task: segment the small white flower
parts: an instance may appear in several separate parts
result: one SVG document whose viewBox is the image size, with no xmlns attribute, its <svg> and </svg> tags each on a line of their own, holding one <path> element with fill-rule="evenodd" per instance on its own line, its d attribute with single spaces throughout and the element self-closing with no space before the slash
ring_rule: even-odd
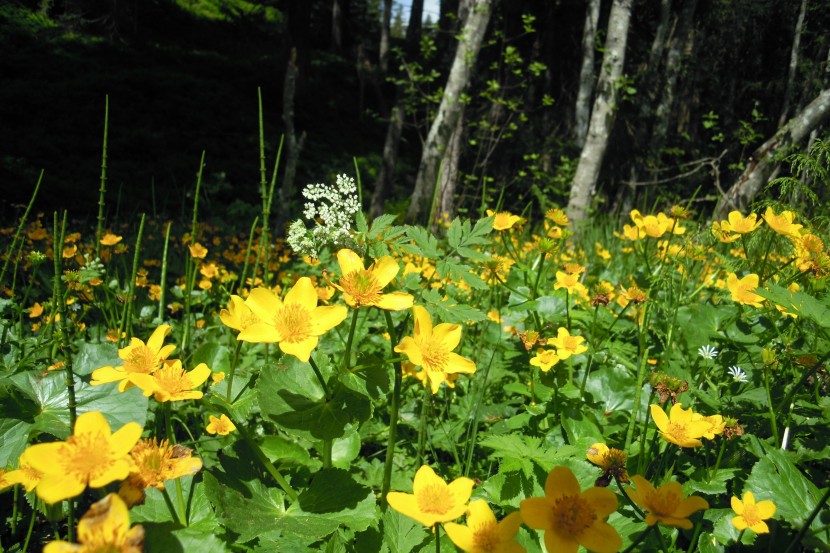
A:
<svg viewBox="0 0 830 553">
<path fill-rule="evenodd" d="M 748 376 L 740 367 L 736 366 L 732 366 L 727 370 L 732 377 L 735 382 L 739 382 L 744 383 L 748 382 Z"/>
<path fill-rule="evenodd" d="M 713 346 L 706 344 L 708 345 L 701 346 L 698 350 L 698 354 L 705 359 L 712 360 L 718 356 L 718 352 Z"/>
</svg>

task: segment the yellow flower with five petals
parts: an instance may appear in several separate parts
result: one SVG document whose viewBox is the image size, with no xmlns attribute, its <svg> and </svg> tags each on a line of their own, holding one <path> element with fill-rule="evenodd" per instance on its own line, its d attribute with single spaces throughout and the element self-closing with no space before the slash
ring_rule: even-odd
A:
<svg viewBox="0 0 830 553">
<path fill-rule="evenodd" d="M 427 465 L 423 465 L 416 473 L 413 483 L 413 494 L 391 491 L 386 496 L 389 506 L 400 513 L 413 519 L 428 527 L 432 527 L 439 523 L 449 522 L 458 518 L 466 511 L 474 483 L 472 479 L 461 477 L 448 484 Z"/>
<path fill-rule="evenodd" d="M 383 294 L 382 290 L 392 281 L 399 271 L 398 263 L 390 256 L 384 256 L 375 261 L 368 269 L 364 267 L 363 261 L 354 251 L 347 249 L 342 249 L 336 254 L 341 271 L 341 276 L 337 283 L 331 283 L 344 294 L 344 299 L 349 306 L 356 308 L 363 306 L 375 306 L 381 309 L 398 311 L 411 308 L 414 301 L 413 295 L 402 292 L 394 292 Z"/>
<path fill-rule="evenodd" d="M 467 512 L 467 526 L 449 522 L 444 524 L 444 529 L 452 542 L 460 549 L 466 553 L 525 553 L 525 549 L 514 540 L 522 523 L 520 512 L 510 513 L 498 522 L 486 500 L 477 499 L 470 502 Z"/>
<path fill-rule="evenodd" d="M 751 491 L 744 492 L 742 500 L 734 496 L 731 499 L 731 505 L 737 516 L 732 518 L 732 524 L 737 530 L 742 531 L 748 528 L 757 534 L 769 533 L 769 526 L 763 521 L 773 517 L 776 511 L 776 505 L 770 500 L 764 500 L 756 503 L 755 498 Z"/>
<path fill-rule="evenodd" d="M 690 529 L 694 526 L 688 517 L 695 512 L 709 508 L 708 502 L 699 496 L 684 497 L 681 484 L 675 481 L 669 481 L 656 488 L 644 478 L 635 474 L 631 479 L 636 487 L 636 491 L 629 488 L 627 492 L 632 501 L 641 507 L 646 513 L 645 521 L 647 525 L 652 526 L 658 522 L 664 525 L 686 529 Z"/>
</svg>

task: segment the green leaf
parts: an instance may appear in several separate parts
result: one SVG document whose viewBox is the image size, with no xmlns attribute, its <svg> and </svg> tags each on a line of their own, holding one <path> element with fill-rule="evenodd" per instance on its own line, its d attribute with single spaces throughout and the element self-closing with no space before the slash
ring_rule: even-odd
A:
<svg viewBox="0 0 830 553">
<path fill-rule="evenodd" d="M 802 291 L 795 292 L 774 284 L 770 283 L 766 285 L 766 289 L 760 288 L 754 291 L 759 295 L 782 307 L 784 307 L 786 311 L 808 319 L 826 329 L 830 329 L 830 309 L 821 302 L 809 294 Z"/>
<path fill-rule="evenodd" d="M 218 522 L 206 495 L 203 482 L 197 481 L 194 485 L 194 476 L 189 476 L 178 479 L 181 486 L 189 525 L 204 523 L 215 527 Z M 130 510 L 132 522 L 162 522 L 176 521 L 167 504 L 161 491 L 153 487 L 146 489 L 146 499 L 144 504 L 135 506 Z M 165 482 L 165 487 L 177 513 L 179 512 L 179 506 L 177 500 L 176 482 L 173 480 Z"/>
<path fill-rule="evenodd" d="M 35 418 L 34 431 L 50 434 L 60 439 L 66 439 L 70 434 L 69 411 L 68 407 L 69 399 L 64 371 L 47 373 L 44 377 L 30 372 L 17 374 L 10 378 L 19 389 L 34 399 L 40 412 Z M 122 393 L 117 391 L 117 384 L 106 384 L 98 386 L 92 386 L 76 378 L 75 383 L 75 395 L 78 415 L 92 411 L 99 411 L 104 415 L 114 432 L 129 422 L 136 422 L 143 427 L 146 421 L 148 400 L 136 386 Z"/>
<path fill-rule="evenodd" d="M 257 393 L 262 414 L 286 430 L 306 437 L 318 439 L 333 439 L 344 435 L 347 424 L 368 420 L 371 415 L 371 403 L 367 398 L 337 383 L 331 391 L 331 398 L 326 400 L 311 368 L 292 356 L 284 356 L 277 369 L 264 371 L 257 382 Z"/>
<path fill-rule="evenodd" d="M 73 370 L 77 376 L 87 376 L 100 367 L 109 366 L 120 366 L 123 362 L 118 356 L 118 348 L 113 344 L 108 342 L 100 343 L 91 343 L 83 341 L 76 341 L 75 344 L 77 351 L 73 357 Z"/>
<path fill-rule="evenodd" d="M 326 516 L 332 520 L 356 531 L 364 531 L 375 520 L 377 507 L 377 503 L 373 492 L 368 488 L 357 483 L 347 471 L 340 469 L 325 469 L 315 474 L 309 487 L 300 494 L 298 503 L 303 512 Z"/>
<path fill-rule="evenodd" d="M 414 551 L 428 540 L 432 537 L 421 524 L 389 508 L 382 518 L 383 532 L 383 541 L 390 553 L 409 553 Z"/>
<path fill-rule="evenodd" d="M 214 372 L 224 372 L 227 374 L 230 370 L 231 361 L 229 349 L 224 345 L 214 342 L 207 342 L 198 348 L 193 354 L 189 364 L 190 367 L 194 367 L 200 363 L 204 363 Z"/>
<path fill-rule="evenodd" d="M 297 464 L 305 466 L 311 464 L 311 457 L 309 451 L 305 448 L 293 441 L 285 439 L 281 436 L 264 436 L 260 445 L 262 450 L 271 462 L 287 465 Z"/>
<path fill-rule="evenodd" d="M 414 242 L 415 248 L 403 248 L 409 253 L 421 255 L 428 258 L 437 259 L 442 255 L 437 238 L 423 227 L 407 226 L 406 231 L 407 237 Z"/>
<path fill-rule="evenodd" d="M 768 448 L 766 454 L 755 464 L 743 487 L 743 491 L 752 491 L 757 501 L 768 499 L 772 500 L 776 505 L 776 518 L 790 523 L 794 528 L 799 529 L 803 526 L 807 518 L 816 506 L 822 494 L 813 482 L 805 477 L 780 449 Z M 817 529 L 824 524 L 817 518 L 812 525 Z"/>
<path fill-rule="evenodd" d="M 347 469 L 351 466 L 351 464 L 359 455 L 361 447 L 361 441 L 358 432 L 352 428 L 348 428 L 344 436 L 335 439 L 332 445 L 332 463 L 336 468 Z"/>
<path fill-rule="evenodd" d="M 694 492 L 698 492 L 710 495 L 718 495 L 727 493 L 727 484 L 733 480 L 740 469 L 734 468 L 718 469 L 715 473 L 710 476 L 705 468 L 699 468 L 690 476 L 689 480 L 684 483 L 683 487 L 687 494 Z"/>
<path fill-rule="evenodd" d="M 0 467 L 16 467 L 18 458 L 27 446 L 30 431 L 33 425 L 24 421 L 8 418 L 4 418 L 0 420 Z"/>
</svg>

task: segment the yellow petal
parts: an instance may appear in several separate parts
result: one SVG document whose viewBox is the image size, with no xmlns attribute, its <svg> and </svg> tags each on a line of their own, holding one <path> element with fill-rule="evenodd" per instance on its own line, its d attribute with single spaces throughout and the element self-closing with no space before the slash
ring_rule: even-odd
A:
<svg viewBox="0 0 830 553">
<path fill-rule="evenodd" d="M 415 305 L 412 309 L 414 318 L 414 337 L 424 337 L 431 336 L 433 328 L 432 321 L 428 311 L 422 306 Z"/>
<path fill-rule="evenodd" d="M 341 274 L 344 276 L 355 271 L 361 271 L 365 268 L 363 262 L 360 256 L 350 249 L 342 249 L 337 252 L 338 262 L 341 270 Z"/>
<path fill-rule="evenodd" d="M 413 519 L 426 526 L 432 526 L 433 522 L 432 518 L 421 511 L 414 495 L 400 492 L 389 492 L 387 495 L 387 502 L 389 506 L 400 513 Z"/>
<path fill-rule="evenodd" d="M 732 517 L 732 523 L 735 528 L 740 531 L 745 530 L 748 526 L 746 521 L 743 516 L 738 516 Z"/>
<path fill-rule="evenodd" d="M 757 521 L 757 522 L 748 528 L 757 534 L 769 533 L 769 528 L 767 524 L 763 520 Z"/>
<path fill-rule="evenodd" d="M 413 492 L 415 496 L 419 495 L 423 490 L 431 486 L 437 486 L 442 488 L 446 486 L 446 482 L 441 477 L 437 475 L 431 467 L 427 465 L 422 465 L 417 471 L 413 481 Z"/>
<path fill-rule="evenodd" d="M 474 362 L 450 351 L 447 358 L 446 364 L 443 371 L 448 374 L 458 373 L 471 374 L 476 371 L 476 366 Z"/>
<path fill-rule="evenodd" d="M 90 487 L 97 488 L 105 486 L 117 480 L 122 480 L 126 479 L 130 472 L 130 465 L 126 458 L 114 462 L 107 471 L 103 473 L 96 478 L 89 480 L 88 484 Z"/>
<path fill-rule="evenodd" d="M 61 473 L 59 474 L 45 474 L 36 488 L 37 495 L 47 503 L 52 504 L 65 499 L 75 497 L 81 494 L 86 488 L 86 482 L 81 482 L 72 474 Z"/>
<path fill-rule="evenodd" d="M 464 526 L 456 523 L 445 523 L 443 527 L 449 538 L 456 546 L 456 547 L 465 552 L 469 552 L 473 551 L 474 544 L 472 531 L 468 526 Z"/>
<path fill-rule="evenodd" d="M 103 414 L 98 411 L 91 411 L 78 416 L 76 422 L 74 429 L 74 435 L 89 434 L 99 433 L 108 438 L 111 436 L 111 429 Z"/>
<path fill-rule="evenodd" d="M 46 544 L 43 550 L 43 553 L 78 553 L 83 551 L 83 546 L 63 541 L 53 541 Z"/>
<path fill-rule="evenodd" d="M 383 256 L 375 262 L 371 270 L 380 288 L 383 288 L 393 280 L 399 271 L 399 264 L 390 256 Z"/>
<path fill-rule="evenodd" d="M 742 501 L 733 495 L 731 498 L 731 506 L 734 512 L 738 515 L 743 515 L 744 511 L 744 506 Z"/>
<path fill-rule="evenodd" d="M 161 348 L 164 340 L 167 335 L 171 330 L 171 326 L 163 324 L 156 328 L 147 342 L 147 347 L 154 351 L 158 352 Z"/>
<path fill-rule="evenodd" d="M 384 310 L 397 311 L 408 309 L 412 307 L 414 302 L 414 297 L 410 294 L 402 292 L 391 292 L 393 293 L 383 294 L 380 299 L 376 304 L 377 307 Z"/>
<path fill-rule="evenodd" d="M 456 324 L 442 323 L 437 325 L 433 329 L 432 334 L 435 339 L 439 340 L 445 350 L 450 351 L 454 350 L 460 342 L 462 333 L 461 325 Z"/>
<path fill-rule="evenodd" d="M 408 336 L 403 338 L 399 344 L 394 348 L 394 352 L 406 354 L 411 363 L 417 366 L 423 366 L 423 359 L 422 352 L 416 341 L 411 337 Z"/>
<path fill-rule="evenodd" d="M 545 492 L 546 498 L 550 501 L 555 501 L 560 498 L 566 496 L 578 496 L 581 492 L 580 486 L 572 471 L 568 468 L 563 466 L 556 466 L 550 472 L 546 480 L 545 487 Z"/>
<path fill-rule="evenodd" d="M 551 505 L 546 498 L 535 497 L 522 500 L 520 503 L 520 513 L 525 525 L 533 529 L 540 530 L 547 530 L 551 528 L 552 522 L 552 509 Z"/>
<path fill-rule="evenodd" d="M 237 337 L 238 340 L 253 343 L 272 343 L 281 341 L 281 336 L 279 332 L 274 326 L 264 323 L 254 323 L 241 331 Z"/>
<path fill-rule="evenodd" d="M 597 521 L 579 536 L 580 543 L 587 549 L 595 553 L 616 553 L 622 547 L 622 540 L 618 532 L 614 527 L 603 521 Z"/>
<path fill-rule="evenodd" d="M 204 383 L 210 376 L 212 372 L 210 368 L 204 363 L 201 363 L 193 369 L 187 373 L 188 378 L 194 388 Z"/>
<path fill-rule="evenodd" d="M 658 429 L 662 432 L 666 432 L 668 429 L 669 419 L 665 412 L 659 405 L 655 404 L 651 404 L 650 407 L 651 416 L 655 423 Z"/>
<path fill-rule="evenodd" d="M 544 540 L 545 546 L 548 552 L 559 553 L 577 553 L 579 546 L 579 542 L 569 536 L 561 535 L 552 530 L 549 530 L 544 533 Z"/>
<path fill-rule="evenodd" d="M 348 316 L 348 309 L 340 304 L 339 306 L 325 306 L 315 307 L 311 313 L 313 329 L 313 333 L 319 336 L 338 325 Z"/>
<path fill-rule="evenodd" d="M 775 504 L 770 500 L 764 500 L 757 503 L 756 505 L 758 516 L 763 519 L 768 519 L 774 516 L 777 508 Z"/>
<path fill-rule="evenodd" d="M 284 304 L 297 304 L 303 307 L 310 312 L 316 308 L 318 299 L 317 293 L 311 280 L 309 277 L 301 277 L 289 292 L 286 294 Z"/>
<path fill-rule="evenodd" d="M 94 386 L 120 381 L 125 378 L 127 373 L 123 369 L 110 366 L 105 366 L 97 369 L 92 372 L 90 384 Z"/>
<path fill-rule="evenodd" d="M 701 497 L 697 496 L 691 496 L 681 501 L 680 505 L 674 511 L 673 515 L 679 518 L 685 518 L 698 511 L 708 509 L 709 505 L 707 501 Z M 680 493 L 682 493 L 682 488 L 678 482 L 677 485 Z"/>
<path fill-rule="evenodd" d="M 123 455 L 126 456 L 140 438 L 143 430 L 141 426 L 135 422 L 129 422 L 111 435 L 110 442 L 110 446 L 113 456 L 118 457 Z"/>
<path fill-rule="evenodd" d="M 283 302 L 274 294 L 271 291 L 264 288 L 254 288 L 250 293 L 246 301 L 247 305 L 256 316 L 263 321 L 272 321 L 275 313 L 283 307 Z"/>
<path fill-rule="evenodd" d="M 279 343 L 279 346 L 282 351 L 287 354 L 293 355 L 303 362 L 308 362 L 311 355 L 311 353 L 318 343 L 318 338 L 315 336 L 311 336 L 306 339 L 299 342 L 287 342 L 283 341 Z"/>
<path fill-rule="evenodd" d="M 448 489 L 456 501 L 456 505 L 460 507 L 459 516 L 467 510 L 467 504 L 470 499 L 473 487 L 475 483 L 472 479 L 464 477 L 459 477 L 453 481 L 448 485 Z"/>
<path fill-rule="evenodd" d="M 467 525 L 471 527 L 478 527 L 487 524 L 495 523 L 496 519 L 494 514 L 485 499 L 476 499 L 471 501 L 468 506 L 467 521 Z"/>
<path fill-rule="evenodd" d="M 582 496 L 594 509 L 599 517 L 605 517 L 616 511 L 618 507 L 618 502 L 616 494 L 607 488 L 601 487 L 592 487 L 583 492 Z"/>
</svg>

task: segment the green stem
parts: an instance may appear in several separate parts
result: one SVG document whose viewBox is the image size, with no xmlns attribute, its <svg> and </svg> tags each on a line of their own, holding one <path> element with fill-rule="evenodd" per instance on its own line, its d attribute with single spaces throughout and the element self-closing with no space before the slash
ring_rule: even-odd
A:
<svg viewBox="0 0 830 553">
<path fill-rule="evenodd" d="M 166 284 L 168 265 L 168 257 L 169 239 L 171 230 L 172 222 L 167 225 L 164 242 L 162 260 L 161 274 L 159 283 L 160 287 L 158 311 L 158 318 L 161 323 L 164 319 L 164 311 L 166 295 Z"/>
<path fill-rule="evenodd" d="M 736 541 L 736 543 L 740 544 L 746 529 L 740 531 Z"/>
<path fill-rule="evenodd" d="M 329 401 L 331 398 L 327 385 L 318 367 L 314 361 L 313 357 L 309 357 L 309 362 L 324 392 L 325 401 Z"/>
<path fill-rule="evenodd" d="M 234 353 L 229 371 L 227 386 L 227 391 L 226 398 L 228 403 L 232 403 L 232 388 L 235 372 L 236 366 L 243 342 L 238 340 Z"/>
<path fill-rule="evenodd" d="M 28 551 L 28 546 L 30 542 L 32 536 L 35 519 L 38 512 L 37 503 L 38 505 L 38 499 L 36 495 L 33 502 L 32 512 L 25 540 L 24 541 L 23 550 L 24 552 Z"/>
<path fill-rule="evenodd" d="M 623 496 L 626 502 L 631 506 L 641 519 L 645 519 L 645 515 L 641 508 L 635 503 L 633 501 L 623 487 L 618 475 L 614 475 L 614 478 L 617 484 L 618 488 Z"/>
<path fill-rule="evenodd" d="M 357 323 L 359 308 L 355 308 L 353 311 L 344 357 L 343 361 L 344 365 L 343 366 L 344 370 L 348 370 L 351 364 L 351 351 Z"/>
<path fill-rule="evenodd" d="M 813 509 L 810 515 L 806 520 L 793 541 L 790 544 L 784 553 L 789 553 L 796 545 L 800 543 L 806 533 L 814 520 L 830 497 L 830 486 Z"/>
<path fill-rule="evenodd" d="M 387 506 L 386 497 L 391 485 L 391 477 L 394 464 L 394 454 L 396 445 L 399 410 L 402 381 L 402 367 L 400 362 L 393 364 L 394 378 L 393 393 L 390 404 L 390 413 L 389 432 L 382 484 L 380 501 L 382 510 L 385 511 Z M 397 334 L 391 315 L 389 311 L 383 310 L 385 317 L 387 326 L 387 330 L 390 336 L 390 345 L 393 349 L 398 340 Z"/>
<path fill-rule="evenodd" d="M 254 453 L 255 456 L 264 468 L 285 492 L 292 502 L 296 502 L 299 499 L 297 494 L 277 469 L 269 460 L 262 450 L 241 422 L 239 423 L 231 417 L 230 411 L 225 410 L 224 414 L 232 420 L 243 438 Z"/>
<path fill-rule="evenodd" d="M 236 291 L 238 293 L 245 284 L 248 269 L 255 231 L 258 221 L 258 217 L 255 217 L 249 233 L 249 238 L 245 255 L 245 260 Z"/>
<path fill-rule="evenodd" d="M 623 553 L 630 553 L 634 551 L 635 547 L 641 543 L 648 535 L 650 533 L 656 529 L 656 525 L 649 526 L 642 532 L 641 532 L 637 539 L 632 542 L 630 546 L 623 551 Z"/>
<path fill-rule="evenodd" d="M 430 385 L 427 383 L 424 387 L 424 398 L 422 402 L 421 417 L 418 436 L 418 443 L 416 461 L 415 466 L 422 466 L 423 462 L 426 440 L 426 433 L 427 423 L 432 397 Z"/>
<path fill-rule="evenodd" d="M 696 546 L 702 529 L 703 520 L 696 522 L 693 533 L 687 553 L 691 553 L 696 550 Z"/>
<path fill-rule="evenodd" d="M 635 427 L 637 416 L 637 412 L 639 408 L 647 359 L 647 351 L 640 351 L 641 361 L 637 376 L 634 402 L 625 441 L 624 451 L 628 451 L 630 445 L 633 437 L 634 425 Z M 647 309 L 648 304 L 644 304 L 643 309 Z"/>
<path fill-rule="evenodd" d="M 664 553 L 668 553 L 669 551 L 667 545 L 660 529 L 657 524 L 655 524 L 657 537 L 660 543 L 661 548 Z"/>
<path fill-rule="evenodd" d="M 118 335 L 119 339 L 124 332 L 131 336 L 132 314 L 132 307 L 135 301 L 135 296 L 136 280 L 140 256 L 141 243 L 142 239 L 145 222 L 145 214 L 142 214 L 136 239 L 130 282 L 121 322 L 119 326 Z"/>
<path fill-rule="evenodd" d="M 96 257 L 100 258 L 100 241 L 103 235 L 105 201 L 105 197 L 107 176 L 107 160 L 108 128 L 109 98 L 107 94 L 105 97 L 105 115 L 102 154 L 99 194 L 97 225 L 95 239 L 95 248 Z"/>
<path fill-rule="evenodd" d="M 440 553 L 440 525 L 436 523 L 433 527 L 433 530 L 435 535 L 436 553 Z"/>
<path fill-rule="evenodd" d="M 74 509 L 75 503 L 74 499 L 68 499 L 67 502 L 68 509 L 67 518 L 67 541 L 71 542 L 75 542 L 75 516 Z"/>
<path fill-rule="evenodd" d="M 764 382 L 767 395 L 771 430 L 775 443 L 780 443 L 779 435 L 776 421 L 774 408 L 772 402 L 770 383 L 770 368 L 765 365 L 764 370 Z"/>
<path fill-rule="evenodd" d="M 171 514 L 179 523 L 183 527 L 187 527 L 187 523 L 182 512 L 177 511 L 169 494 L 165 486 L 162 490 L 161 490 L 166 504 Z M 180 510 L 182 506 L 180 501 L 179 506 Z M 176 481 L 178 484 L 178 479 Z"/>
<path fill-rule="evenodd" d="M 324 469 L 328 469 L 332 467 L 332 459 L 333 439 L 324 439 L 322 443 L 322 461 Z"/>
<path fill-rule="evenodd" d="M 29 214 L 33 206 L 43 178 L 44 170 L 41 170 L 35 188 L 25 211 L 21 218 L 11 245 L 8 250 L 9 252 L 13 252 Z M 2 283 L 9 264 L 12 258 L 11 254 L 4 262 L 2 270 L 0 273 L 0 283 Z"/>
</svg>

